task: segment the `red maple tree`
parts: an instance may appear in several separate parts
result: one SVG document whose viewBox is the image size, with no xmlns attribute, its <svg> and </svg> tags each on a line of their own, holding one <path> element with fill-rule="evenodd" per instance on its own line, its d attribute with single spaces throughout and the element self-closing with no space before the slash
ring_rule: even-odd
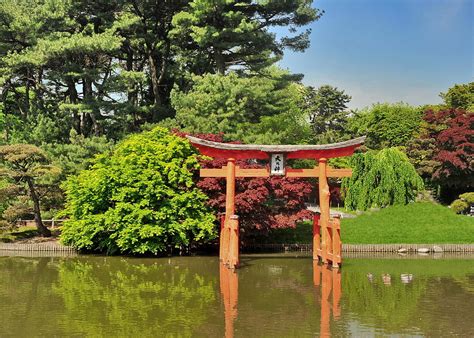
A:
<svg viewBox="0 0 474 338">
<path fill-rule="evenodd" d="M 427 132 L 424 138 L 430 138 L 434 140 L 437 148 L 434 159 L 439 163 L 432 175 L 433 180 L 444 186 L 457 188 L 466 191 L 474 186 L 474 158 L 473 154 L 474 144 L 474 113 L 460 109 L 446 109 L 439 111 L 427 110 L 424 114 L 424 119 L 427 123 Z"/>
<path fill-rule="evenodd" d="M 235 212 L 239 215 L 239 223 L 242 230 L 244 239 L 265 234 L 271 229 L 277 228 L 294 227 L 298 221 L 312 218 L 313 213 L 306 208 L 305 202 L 312 190 L 312 186 L 307 180 L 299 178 L 289 178 L 273 176 L 269 178 L 236 178 Z M 209 205 L 219 213 L 223 214 L 225 210 L 225 200 L 226 182 L 225 178 L 203 178 L 198 181 L 198 187 L 209 196 Z M 228 162 L 224 159 L 214 159 L 212 160 L 203 160 L 201 164 L 203 168 L 220 168 Z M 264 168 L 265 164 L 259 163 L 253 160 L 237 160 L 236 165 L 242 168 Z M 217 142 L 224 142 L 223 134 L 199 134 L 195 137 Z M 184 135 L 178 131 L 177 135 Z"/>
</svg>

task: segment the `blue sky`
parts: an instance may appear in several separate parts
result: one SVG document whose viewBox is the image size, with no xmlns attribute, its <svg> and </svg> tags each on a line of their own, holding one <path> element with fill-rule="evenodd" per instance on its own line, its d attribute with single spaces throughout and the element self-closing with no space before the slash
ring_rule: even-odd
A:
<svg viewBox="0 0 474 338">
<path fill-rule="evenodd" d="M 361 108 L 377 102 L 406 102 L 414 105 L 442 102 L 438 95 L 454 84 L 474 81 L 474 0 L 315 0 L 314 6 L 326 11 L 321 19 L 310 26 L 312 30 L 310 48 L 303 53 L 294 53 L 287 51 L 280 65 L 294 73 L 304 73 L 304 84 L 317 87 L 323 84 L 329 84 L 345 90 L 352 98 L 349 108 Z"/>
</svg>

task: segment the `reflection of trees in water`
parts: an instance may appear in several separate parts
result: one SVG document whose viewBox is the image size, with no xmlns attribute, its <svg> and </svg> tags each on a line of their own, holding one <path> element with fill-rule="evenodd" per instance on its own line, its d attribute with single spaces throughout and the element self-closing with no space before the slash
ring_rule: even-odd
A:
<svg viewBox="0 0 474 338">
<path fill-rule="evenodd" d="M 363 324 L 384 329 L 386 333 L 398 333 L 405 329 L 416 329 L 416 324 L 413 318 L 417 318 L 418 304 L 420 297 L 426 292 L 426 280 L 417 279 L 416 283 L 406 285 L 402 283 L 396 275 L 392 274 L 391 285 L 386 285 L 381 274 L 375 274 L 374 281 L 370 282 L 365 272 L 353 269 L 348 273 L 342 269 L 343 277 L 342 286 L 343 292 L 349 296 L 345 298 L 344 306 L 342 312 L 349 312 L 354 315 Z"/>
<path fill-rule="evenodd" d="M 348 259 L 342 269 L 342 291 L 340 319 L 334 321 L 333 296 L 323 292 L 323 283 L 319 288 L 313 285 L 313 267 L 310 259 L 287 259 L 257 258 L 245 261 L 244 267 L 237 272 L 237 279 L 228 278 L 227 304 L 219 295 L 219 267 L 215 258 L 198 257 L 165 259 L 137 259 L 87 256 L 72 259 L 52 258 L 0 258 L 0 335 L 20 337 L 37 336 L 159 336 L 166 334 L 224 336 L 224 314 L 232 319 L 236 336 L 315 336 L 321 332 L 322 299 L 329 300 L 331 311 L 329 330 L 333 336 L 348 336 L 356 323 L 362 324 L 362 332 L 374 332 L 363 328 L 377 327 L 380 334 L 418 333 L 435 337 L 451 332 L 460 336 L 474 336 L 472 321 L 474 267 L 473 260 L 430 260 Z M 402 281 L 401 274 L 413 274 L 413 280 L 407 284 Z M 382 274 L 391 274 L 391 285 L 384 285 Z M 238 298 L 230 293 L 238 290 Z M 367 278 L 369 273 L 373 275 L 372 282 Z"/>
<path fill-rule="evenodd" d="M 57 276 L 57 272 L 54 267 L 54 259 L 48 258 L 37 258 L 1 257 L 0 262 L 0 335 L 4 336 L 23 337 L 43 335 L 47 332 L 47 328 L 51 326 L 51 316 L 56 310 L 61 301 L 51 293 L 51 285 Z"/>
<path fill-rule="evenodd" d="M 466 276 L 453 278 L 449 277 L 432 277 L 430 280 L 430 288 L 425 297 L 420 303 L 420 318 L 427 318 L 427 320 L 422 320 L 419 324 L 424 334 L 432 337 L 449 335 L 463 337 L 474 337 L 473 307 L 474 301 L 474 293 L 472 293 L 472 284 L 465 284 L 464 282 L 474 283 L 474 274 Z M 474 265 L 474 262 L 469 263 Z"/>
<path fill-rule="evenodd" d="M 464 276 L 456 277 L 453 278 L 453 280 L 467 292 L 473 294 L 474 294 L 474 272 L 473 274 Z"/>
<path fill-rule="evenodd" d="M 215 306 L 217 276 L 210 273 L 199 272 L 196 267 L 162 264 L 153 264 L 150 260 L 140 264 L 137 260 L 105 258 L 94 260 L 64 260 L 59 267 L 59 277 L 53 288 L 55 292 L 63 297 L 65 308 L 68 314 L 63 324 L 72 331 L 89 336 L 155 336 L 178 331 L 183 336 L 191 336 L 194 330 L 207 321 L 208 306 Z"/>
<path fill-rule="evenodd" d="M 190 260 L 173 259 L 169 265 L 165 259 L 126 259 L 114 257 L 92 257 L 68 259 L 48 258 L 11 258 L 5 257 L 0 259 L 0 336 L 28 337 L 33 336 L 161 336 L 167 333 L 175 334 L 179 332 L 181 336 L 190 336 L 205 330 L 209 330 L 209 335 L 221 335 L 221 316 L 218 295 L 218 282 L 219 274 L 214 258 L 197 258 Z M 212 316 L 217 317 L 218 328 L 205 329 Z"/>
<path fill-rule="evenodd" d="M 472 280 L 474 265 L 472 260 L 411 260 L 367 259 L 363 260 L 353 259 L 350 265 L 342 269 L 343 275 L 343 292 L 346 296 L 342 310 L 343 314 L 348 317 L 354 317 L 362 324 L 370 327 L 374 327 L 385 334 L 397 334 L 401 333 L 431 335 L 437 336 L 451 332 L 464 336 L 474 333 L 470 327 L 465 321 L 466 316 L 472 316 L 472 306 L 474 299 L 468 287 L 460 281 Z M 408 284 L 404 278 L 407 273 L 413 274 L 413 280 Z M 388 274 L 392 277 L 389 285 L 385 284 L 383 276 Z"/>
</svg>

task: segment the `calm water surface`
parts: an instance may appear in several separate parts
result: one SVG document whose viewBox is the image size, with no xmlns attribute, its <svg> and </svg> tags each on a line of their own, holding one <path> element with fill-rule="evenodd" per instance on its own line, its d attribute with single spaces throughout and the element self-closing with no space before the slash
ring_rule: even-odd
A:
<svg viewBox="0 0 474 338">
<path fill-rule="evenodd" d="M 0 337 L 95 337 L 99 336 L 108 337 L 283 337 L 346 336 L 474 336 L 474 257 L 438 258 L 346 258 L 341 273 L 316 265 L 309 257 L 271 256 L 244 256 L 242 268 L 236 273 L 221 268 L 216 257 L 184 257 L 152 259 L 89 256 L 42 258 L 0 257 Z"/>
</svg>

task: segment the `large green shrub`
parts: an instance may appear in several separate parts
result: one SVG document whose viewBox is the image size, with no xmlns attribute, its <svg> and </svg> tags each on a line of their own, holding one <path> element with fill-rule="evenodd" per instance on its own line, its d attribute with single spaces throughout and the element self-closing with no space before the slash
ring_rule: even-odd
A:
<svg viewBox="0 0 474 338">
<path fill-rule="evenodd" d="M 187 140 L 171 134 L 165 128 L 156 128 L 151 131 L 134 135 L 117 145 L 114 151 L 97 158 L 92 168 L 68 179 L 64 186 L 67 200 L 65 214 L 71 218 L 65 222 L 61 236 L 63 243 L 86 250 L 128 253 L 160 253 L 171 247 L 187 245 L 192 241 L 207 240 L 216 237 L 213 225 L 214 217 L 205 205 L 206 197 L 193 183 L 193 170 L 198 169 L 198 154 Z"/>
<path fill-rule="evenodd" d="M 355 154 L 351 160 L 351 166 L 353 170 L 352 178 L 344 179 L 342 188 L 345 193 L 345 204 L 346 208 L 354 210 L 364 210 L 374 207 L 385 207 L 389 205 L 406 204 L 415 200 L 418 191 L 423 190 L 423 184 L 422 180 L 411 163 L 403 152 L 396 148 L 389 148 L 376 152 L 368 152 L 364 154 Z"/>
</svg>

